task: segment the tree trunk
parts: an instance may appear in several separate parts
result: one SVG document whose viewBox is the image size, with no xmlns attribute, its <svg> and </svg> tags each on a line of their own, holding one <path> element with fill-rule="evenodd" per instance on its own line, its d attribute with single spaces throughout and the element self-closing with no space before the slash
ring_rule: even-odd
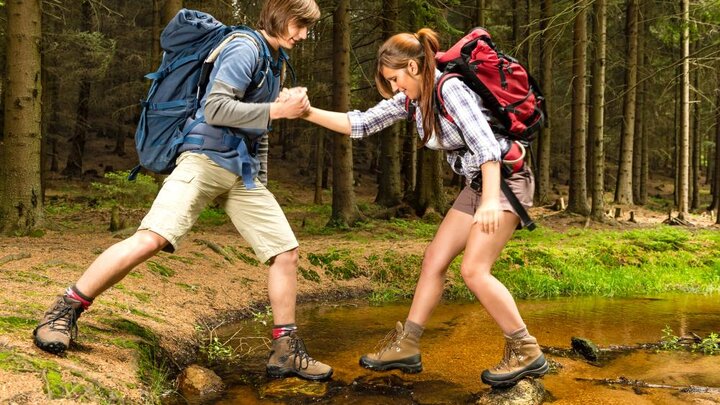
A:
<svg viewBox="0 0 720 405">
<path fill-rule="evenodd" d="M 632 168 L 633 148 L 635 124 L 636 92 L 637 78 L 637 52 L 638 32 L 637 28 L 638 16 L 638 0 L 627 0 L 626 21 L 627 46 L 626 51 L 626 60 L 627 66 L 625 80 L 625 91 L 623 109 L 623 119 L 620 152 L 615 195 L 615 203 L 633 205 Z"/>
<path fill-rule="evenodd" d="M 380 137 L 380 168 L 378 176 L 378 192 L 375 201 L 379 205 L 387 207 L 398 205 L 402 199 L 402 189 L 400 159 L 400 136 L 402 124 L 398 123 L 381 132 Z M 382 21 L 382 39 L 385 40 L 396 33 L 397 29 L 398 9 L 398 0 L 383 0 L 383 11 L 384 17 Z"/>
<path fill-rule="evenodd" d="M 584 215 L 588 213 L 585 161 L 586 135 L 586 80 L 587 28 L 587 1 L 579 0 L 575 2 L 576 17 L 574 21 L 573 44 L 573 71 L 572 94 L 571 142 L 570 183 L 569 192 L 568 211 Z"/>
<path fill-rule="evenodd" d="M 679 142 L 679 158 L 678 165 L 679 169 L 678 178 L 678 219 L 685 220 L 688 214 L 688 197 L 689 155 L 689 91 L 690 87 L 689 74 L 689 0 L 682 0 L 682 63 L 681 112 L 681 130 Z"/>
<path fill-rule="evenodd" d="M 552 0 L 541 0 L 540 6 L 541 10 L 541 15 L 539 28 L 541 33 L 540 48 L 541 70 L 541 84 L 545 100 L 545 108 L 548 114 L 545 124 L 539 135 L 538 156 L 538 171 L 540 172 L 535 174 L 537 180 L 536 185 L 535 199 L 538 205 L 544 205 L 551 202 L 548 193 L 550 189 L 550 157 L 552 133 L 551 121 L 552 115 L 552 107 L 551 103 L 553 87 L 552 78 L 553 54 L 553 44 L 551 44 L 552 33 L 549 22 L 552 17 Z"/>
<path fill-rule="evenodd" d="M 358 216 L 353 186 L 353 167 L 351 138 L 335 134 L 333 141 L 333 191 L 332 215 L 328 225 L 344 227 L 353 224 Z M 349 70 L 350 32 L 348 10 L 350 0 L 337 0 L 336 7 L 333 14 L 333 110 L 338 111 L 348 111 L 350 103 L 350 74 Z"/>
<path fill-rule="evenodd" d="M 691 192 L 690 207 L 691 210 L 698 210 L 700 206 L 700 181 L 701 171 L 700 167 L 701 145 L 701 135 L 699 130 L 700 120 L 700 102 L 699 95 L 693 104 L 692 113 L 692 119 L 690 153 L 691 161 L 690 188 Z M 696 91 L 700 91 L 699 86 L 699 72 L 696 70 L 692 75 L 693 86 Z M 693 53 L 697 47 L 693 46 Z"/>
<path fill-rule="evenodd" d="M 475 26 L 480 27 L 485 27 L 485 0 L 475 0 L 475 13 L 474 18 Z"/>
<path fill-rule="evenodd" d="M 425 148 L 419 150 L 418 159 L 419 163 L 417 185 L 415 192 L 415 197 L 414 206 L 418 215 L 423 216 L 428 213 L 433 211 L 439 213 L 444 213 L 446 203 L 443 190 L 442 179 L 442 155 L 439 151 L 435 151 Z"/>
<path fill-rule="evenodd" d="M 324 165 L 325 145 L 325 131 L 319 130 L 319 134 L 313 138 L 316 138 L 315 157 L 315 173 L 314 196 L 314 204 L 322 204 L 323 200 L 322 198 L 323 182 L 323 175 L 325 164 Z"/>
<path fill-rule="evenodd" d="M 65 168 L 63 169 L 62 174 L 71 177 L 78 177 L 82 175 L 83 171 L 83 167 L 84 149 L 88 131 L 88 127 L 90 88 L 90 82 L 87 75 L 81 76 L 76 111 L 75 126 L 73 135 L 69 140 L 70 149 Z M 82 14 L 81 30 L 87 33 L 91 32 L 92 10 L 90 0 L 84 0 L 81 6 Z"/>
<path fill-rule="evenodd" d="M 595 0 L 594 7 L 594 33 L 597 40 L 593 65 L 592 84 L 592 106 L 591 113 L 593 125 L 590 129 L 591 133 L 590 138 L 593 144 L 592 166 L 593 170 L 592 187 L 592 198 L 591 217 L 596 221 L 602 221 L 604 217 L 604 109 L 605 71 L 607 18 L 606 13 L 606 0 Z"/>
<path fill-rule="evenodd" d="M 403 198 L 412 196 L 416 188 L 417 174 L 417 164 L 418 160 L 417 155 L 417 145 L 418 137 L 415 133 L 415 124 L 412 122 L 406 122 L 403 133 L 403 145 L 402 168 L 403 190 Z"/>
<path fill-rule="evenodd" d="M 170 21 L 183 7 L 183 0 L 165 0 L 162 9 L 161 16 L 162 14 L 161 21 L 161 29 L 165 27 Z"/>
<path fill-rule="evenodd" d="M 26 235 L 43 225 L 43 212 L 41 178 L 41 100 L 42 96 L 41 79 L 41 2 L 37 0 L 14 0 L 6 3 L 7 19 L 6 45 L 7 59 L 5 75 L 7 87 L 4 91 L 5 100 L 4 109 L 3 137 L 0 149 L 0 233 L 12 235 Z"/>
<path fill-rule="evenodd" d="M 153 0 L 153 22 L 152 31 L 151 66 L 148 70 L 152 69 L 161 64 L 162 52 L 160 44 L 160 36 L 164 27 L 162 23 L 161 4 L 162 0 Z"/>
<path fill-rule="evenodd" d="M 644 205 L 646 202 L 647 188 L 647 161 L 645 160 L 647 156 L 645 132 L 645 92 L 647 88 L 647 75 L 640 73 L 644 71 L 647 54 L 645 56 L 645 43 L 646 33 L 644 20 L 647 1 L 639 0 L 638 9 L 637 29 L 638 33 L 637 48 L 637 78 L 643 77 L 643 80 L 637 82 L 636 105 L 636 116 L 634 132 L 633 157 L 633 188 L 633 202 L 637 205 Z"/>
<path fill-rule="evenodd" d="M 713 195 L 716 223 L 720 225 L 720 65 L 717 70 L 716 99 L 715 111 L 716 117 L 716 123 L 715 128 L 716 132 L 715 143 L 715 160 L 714 183 L 715 185 Z"/>
</svg>

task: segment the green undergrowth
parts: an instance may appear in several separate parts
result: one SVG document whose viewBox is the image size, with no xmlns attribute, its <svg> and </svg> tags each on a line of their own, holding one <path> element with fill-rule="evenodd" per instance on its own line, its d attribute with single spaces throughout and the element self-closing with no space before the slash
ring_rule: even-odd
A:
<svg viewBox="0 0 720 405">
<path fill-rule="evenodd" d="M 544 228 L 533 231 L 519 231 L 505 248 L 494 266 L 493 274 L 505 284 L 515 297 L 525 299 L 576 296 L 630 297 L 676 292 L 704 294 L 720 293 L 720 232 L 709 230 L 696 230 L 662 226 L 653 228 L 624 231 L 574 230 L 559 232 Z M 383 302 L 411 298 L 421 269 L 422 257 L 419 252 L 386 251 L 371 253 L 361 257 L 350 250 L 331 249 L 309 253 L 307 257 L 312 267 L 301 271 L 301 276 L 310 280 L 314 279 L 307 271 L 314 269 L 335 280 L 346 280 L 367 276 L 373 284 L 370 302 Z M 445 286 L 445 297 L 452 299 L 473 299 L 472 295 L 465 285 L 460 272 L 461 255 L 450 265 Z M 408 224 L 404 235 L 425 233 L 425 224 L 415 228 Z"/>
</svg>

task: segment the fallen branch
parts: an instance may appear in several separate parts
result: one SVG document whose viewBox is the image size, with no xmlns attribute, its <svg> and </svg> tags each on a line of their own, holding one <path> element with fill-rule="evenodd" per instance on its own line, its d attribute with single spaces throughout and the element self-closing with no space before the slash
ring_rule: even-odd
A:
<svg viewBox="0 0 720 405">
<path fill-rule="evenodd" d="M 4 256 L 0 259 L 0 266 L 1 266 L 11 261 L 19 260 L 31 257 L 32 256 L 28 253 L 22 252 L 23 253 L 16 254 L 12 254 Z"/>
<path fill-rule="evenodd" d="M 198 244 L 207 246 L 212 250 L 225 258 L 229 263 L 234 263 L 234 259 L 227 253 L 228 252 L 216 243 L 211 241 L 200 239 L 195 239 L 194 242 Z"/>
<path fill-rule="evenodd" d="M 663 384 L 650 383 L 640 380 L 632 380 L 622 376 L 615 379 L 604 379 L 584 378 L 580 377 L 574 378 L 578 381 L 584 381 L 593 382 L 598 384 L 611 385 L 620 385 L 641 388 L 671 389 L 681 391 L 679 392 L 694 393 L 720 393 L 720 388 L 716 387 L 694 386 L 696 385 L 684 386 L 678 386 Z"/>
</svg>

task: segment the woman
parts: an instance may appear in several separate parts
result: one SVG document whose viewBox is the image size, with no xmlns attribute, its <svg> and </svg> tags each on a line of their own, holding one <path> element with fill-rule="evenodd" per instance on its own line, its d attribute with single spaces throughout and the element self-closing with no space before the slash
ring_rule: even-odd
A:
<svg viewBox="0 0 720 405">
<path fill-rule="evenodd" d="M 374 370 L 400 369 L 406 372 L 420 372 L 422 368 L 419 341 L 430 315 L 441 299 L 447 267 L 457 255 L 464 251 L 460 272 L 465 282 L 499 326 L 506 338 L 505 356 L 498 365 L 482 372 L 482 380 L 492 386 L 508 386 L 527 376 L 540 377 L 548 371 L 548 365 L 535 338 L 529 334 L 512 296 L 504 285 L 491 274 L 492 265 L 520 223 L 518 215 L 502 193 L 500 189 L 502 156 L 512 146 L 508 140 L 495 137 L 488 122 L 491 117 L 478 96 L 457 78 L 448 79 L 441 89 L 447 112 L 453 121 L 435 114 L 434 98 L 435 84 L 441 73 L 436 68 L 435 55 L 439 49 L 438 35 L 426 27 L 415 34 L 401 33 L 389 38 L 378 51 L 378 67 L 376 81 L 381 94 L 387 98 L 365 112 L 353 111 L 346 113 L 331 112 L 312 107 L 304 119 L 354 138 L 361 138 L 377 132 L 407 117 L 406 99 L 415 106 L 415 122 L 423 144 L 431 149 L 446 151 L 448 160 L 453 170 L 469 179 L 481 180 L 481 187 L 468 185 L 461 192 L 442 222 L 433 240 L 425 251 L 421 273 L 408 317 L 404 324 L 398 322 L 393 337 L 377 352 L 364 355 L 360 360 L 361 366 Z M 531 206 L 535 180 L 526 166 L 505 180 L 525 207 Z"/>
</svg>

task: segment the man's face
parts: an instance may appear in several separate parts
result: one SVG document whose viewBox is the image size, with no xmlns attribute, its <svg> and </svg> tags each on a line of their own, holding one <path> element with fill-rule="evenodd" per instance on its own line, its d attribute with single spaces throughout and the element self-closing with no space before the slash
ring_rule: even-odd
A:
<svg viewBox="0 0 720 405">
<path fill-rule="evenodd" d="M 286 37 L 279 39 L 279 44 L 282 48 L 287 49 L 292 49 L 295 44 L 307 38 L 308 28 L 299 26 L 296 21 L 291 21 L 288 26 L 288 33 Z"/>
</svg>

